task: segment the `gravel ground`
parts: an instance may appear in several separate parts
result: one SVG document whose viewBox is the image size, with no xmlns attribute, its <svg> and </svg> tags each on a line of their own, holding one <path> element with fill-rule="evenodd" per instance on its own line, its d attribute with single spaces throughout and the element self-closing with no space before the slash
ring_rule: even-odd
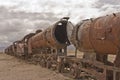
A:
<svg viewBox="0 0 120 80">
<path fill-rule="evenodd" d="M 0 56 L 0 80 L 73 80 L 66 76 L 64 76 L 61 74 L 51 70 L 44 68 L 40 67 L 40 65 L 35 65 L 26 63 L 25 61 L 18 59 L 12 56 L 7 55 L 3 53 L 1 53 Z"/>
</svg>

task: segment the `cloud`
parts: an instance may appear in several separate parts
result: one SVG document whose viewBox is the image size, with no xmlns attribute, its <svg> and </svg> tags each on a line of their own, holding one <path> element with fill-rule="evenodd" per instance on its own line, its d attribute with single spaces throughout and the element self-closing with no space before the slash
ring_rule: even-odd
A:
<svg viewBox="0 0 120 80">
<path fill-rule="evenodd" d="M 100 0 L 96 3 L 95 4 L 96 9 L 97 8 L 99 13 L 101 14 L 99 15 L 106 15 L 112 13 L 110 14 L 115 13 L 120 11 L 120 7 L 119 3 L 120 5 L 120 0 L 115 0 L 117 1 L 111 0 Z"/>
<path fill-rule="evenodd" d="M 82 19 L 86 18 L 93 17 L 93 14 L 96 13 L 96 15 L 99 14 L 98 11 L 98 9 L 94 8 L 94 4 L 99 0 L 62 0 L 64 1 L 58 0 L 33 0 L 32 1 L 26 0 L 16 0 L 10 1 L 12 0 L 8 0 L 6 1 L 10 4 L 12 2 L 13 2 L 13 6 L 10 5 L 11 9 L 15 11 L 22 11 L 31 12 L 46 13 L 52 13 L 50 12 L 54 13 L 54 16 L 58 16 L 56 17 L 61 18 L 63 16 L 70 16 L 72 21 L 73 21 L 75 24 L 77 19 L 78 20 L 82 15 Z M 4 3 L 5 4 L 0 3 L 2 4 L 0 5 L 6 5 L 4 1 L 2 0 L 0 0 L 0 1 Z M 7 6 L 9 6 L 8 4 Z M 92 17 L 91 15 L 92 13 Z"/>
<path fill-rule="evenodd" d="M 10 8 L 6 7 L 2 7 L 4 6 L 0 7 L 0 12 L 1 10 L 0 17 L 0 27 L 1 25 L 0 30 L 0 47 L 5 47 L 11 44 L 13 43 L 11 42 L 15 42 L 14 41 L 22 39 L 25 35 L 31 32 L 35 32 L 38 29 L 43 28 L 41 29 L 47 28 L 50 24 L 51 23 L 52 23 L 57 20 L 59 19 L 55 17 L 54 18 L 54 13 L 43 13 L 45 14 L 40 13 L 36 13 L 28 12 L 30 13 L 24 12 L 19 12 L 11 11 Z"/>
</svg>

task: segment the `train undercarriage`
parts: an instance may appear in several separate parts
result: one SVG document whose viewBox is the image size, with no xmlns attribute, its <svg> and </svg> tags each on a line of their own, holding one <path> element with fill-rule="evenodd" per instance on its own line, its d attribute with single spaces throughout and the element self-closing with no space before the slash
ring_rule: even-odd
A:
<svg viewBox="0 0 120 80">
<path fill-rule="evenodd" d="M 67 48 L 63 48 L 65 49 L 51 49 L 53 50 L 49 49 L 45 50 L 45 49 L 40 50 L 40 52 L 38 49 L 39 54 L 37 54 L 37 53 L 28 57 L 28 56 L 23 58 L 22 56 L 22 60 L 23 59 L 25 59 L 31 63 L 36 64 L 34 65 L 38 64 L 45 68 L 51 69 L 63 74 L 65 73 L 69 74 L 71 78 L 77 79 L 81 79 L 85 80 L 83 79 L 92 80 L 120 80 L 120 67 L 119 69 L 120 62 L 119 64 L 120 59 L 117 57 L 120 57 L 120 55 L 118 54 L 113 63 L 108 61 L 108 55 L 102 55 L 94 53 L 90 54 L 88 53 L 84 53 L 82 58 L 77 57 L 77 52 L 76 50 L 74 55 L 69 55 L 68 56 L 69 52 L 67 52 Z M 37 51 L 36 49 L 35 51 Z"/>
</svg>

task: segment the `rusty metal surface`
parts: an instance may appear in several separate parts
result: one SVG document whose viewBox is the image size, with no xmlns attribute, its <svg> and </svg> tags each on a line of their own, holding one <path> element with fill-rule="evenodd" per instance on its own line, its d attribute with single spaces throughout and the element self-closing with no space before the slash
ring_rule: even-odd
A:
<svg viewBox="0 0 120 80">
<path fill-rule="evenodd" d="M 8 46 L 5 50 L 5 53 L 10 55 L 13 54 L 13 45 Z"/>
<path fill-rule="evenodd" d="M 106 16 L 99 18 L 98 18 L 94 20 L 93 21 L 91 25 L 90 32 L 90 39 L 91 43 L 94 48 L 95 51 L 99 53 L 102 53 L 115 54 L 118 52 L 120 45 L 119 47 L 120 41 L 119 33 L 120 31 L 120 22 L 119 24 L 120 20 L 120 14 L 118 14 L 120 13 L 116 14 L 116 16 L 112 14 L 113 15 Z"/>
<path fill-rule="evenodd" d="M 83 21 L 81 25 L 75 26 L 80 28 L 77 29 L 79 30 L 74 32 L 77 32 L 72 35 L 73 37 L 77 37 L 76 40 L 72 40 L 72 41 L 74 45 L 78 45 L 78 49 L 81 51 L 94 52 L 102 54 L 115 54 L 119 51 L 120 45 L 120 35 L 119 37 L 120 31 L 120 13 L 115 13 L 117 14 L 113 14 L 106 16 L 101 17 L 94 19 L 87 20 Z"/>
<path fill-rule="evenodd" d="M 14 55 L 19 56 L 17 55 L 21 56 L 19 55 L 24 55 L 24 43 L 21 41 L 15 41 L 12 45 L 12 50 L 10 51 L 12 51 Z"/>
<path fill-rule="evenodd" d="M 36 34 L 40 32 L 40 30 L 37 30 L 36 33 L 30 33 L 25 36 L 24 37 L 21 41 L 22 41 L 22 42 L 27 44 L 29 39 L 30 38 Z"/>
<path fill-rule="evenodd" d="M 89 38 L 89 31 L 91 20 L 87 20 L 89 19 L 85 20 L 84 20 L 77 24 L 75 28 L 74 27 L 73 32 L 71 37 L 71 41 L 75 46 L 75 47 L 81 51 L 88 52 L 93 52 L 94 51 L 91 45 Z M 86 46 L 86 44 L 87 44 L 87 45 Z"/>
<path fill-rule="evenodd" d="M 50 27 L 43 31 L 39 33 L 38 33 L 32 37 L 30 38 L 28 42 L 32 49 L 39 48 L 45 48 L 50 47 L 58 49 L 63 48 L 69 44 L 69 41 L 67 35 L 67 27 L 69 27 L 68 24 L 69 22 L 69 25 L 72 24 L 72 23 L 66 20 L 61 20 L 52 25 Z"/>
</svg>

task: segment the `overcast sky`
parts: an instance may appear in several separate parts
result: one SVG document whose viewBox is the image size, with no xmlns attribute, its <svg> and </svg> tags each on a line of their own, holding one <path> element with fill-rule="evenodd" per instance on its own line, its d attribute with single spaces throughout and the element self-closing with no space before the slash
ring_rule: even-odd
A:
<svg viewBox="0 0 120 80">
<path fill-rule="evenodd" d="M 93 18 L 104 15 L 115 13 L 120 11 L 120 0 L 0 0 L 0 48 L 5 47 L 9 45 L 13 42 L 17 40 L 20 40 L 25 35 L 31 32 L 35 32 L 36 29 L 42 29 L 47 28 L 48 26 L 64 16 L 69 16 L 71 21 L 75 24 L 81 20 L 89 18 Z"/>
</svg>

